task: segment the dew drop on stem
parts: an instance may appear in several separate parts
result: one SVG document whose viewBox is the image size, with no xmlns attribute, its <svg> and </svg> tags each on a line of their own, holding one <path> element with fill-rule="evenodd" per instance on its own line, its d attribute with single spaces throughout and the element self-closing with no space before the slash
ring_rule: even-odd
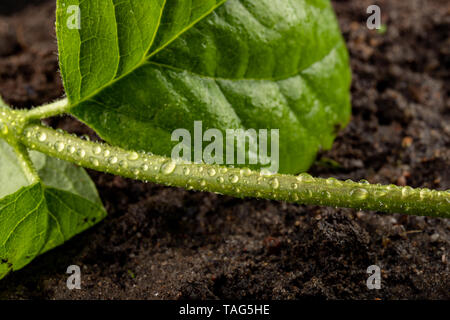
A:
<svg viewBox="0 0 450 320">
<path fill-rule="evenodd" d="M 169 160 L 162 165 L 161 170 L 162 173 L 167 175 L 173 173 L 176 168 L 176 164 L 175 161 L 171 160 Z"/>
<path fill-rule="evenodd" d="M 357 200 L 365 200 L 368 196 L 369 194 L 367 190 L 362 188 L 356 188 L 350 192 L 351 197 L 352 197 Z"/>
<path fill-rule="evenodd" d="M 219 171 L 220 174 L 226 174 L 228 171 L 228 169 L 226 168 L 220 168 Z"/>
<path fill-rule="evenodd" d="M 57 142 L 54 147 L 55 147 L 56 151 L 61 152 L 64 150 L 65 146 L 66 145 L 62 142 Z"/>
<path fill-rule="evenodd" d="M 295 178 L 300 182 L 313 182 L 314 180 L 314 179 L 310 174 L 306 173 L 302 173 Z"/>
<path fill-rule="evenodd" d="M 276 178 L 275 178 L 271 180 L 270 184 L 273 189 L 278 189 L 280 184 L 279 185 L 279 180 Z"/>
<path fill-rule="evenodd" d="M 128 155 L 127 159 L 131 161 L 135 161 L 139 159 L 139 154 L 136 152 L 132 152 Z"/>
<path fill-rule="evenodd" d="M 91 157 L 89 161 L 90 161 L 91 164 L 93 164 L 93 166 L 97 167 L 99 166 L 99 162 L 98 159 L 96 159 L 92 157 Z"/>
<path fill-rule="evenodd" d="M 99 146 L 95 146 L 93 149 L 93 153 L 96 155 L 98 155 L 102 152 L 102 148 Z"/>
<path fill-rule="evenodd" d="M 119 166 L 122 168 L 127 168 L 128 166 L 128 165 L 127 161 L 123 160 L 122 159 L 119 163 Z"/>
<path fill-rule="evenodd" d="M 114 156 L 113 155 L 110 159 L 109 157 L 108 163 L 109 161 L 109 164 L 113 165 L 117 163 L 118 162 L 118 158 Z"/>
<path fill-rule="evenodd" d="M 47 134 L 43 132 L 39 133 L 38 133 L 37 137 L 40 142 L 45 142 L 47 138 Z"/>
<path fill-rule="evenodd" d="M 239 182 L 239 177 L 236 175 L 234 174 L 229 177 L 230 182 L 234 184 L 238 182 Z"/>
</svg>

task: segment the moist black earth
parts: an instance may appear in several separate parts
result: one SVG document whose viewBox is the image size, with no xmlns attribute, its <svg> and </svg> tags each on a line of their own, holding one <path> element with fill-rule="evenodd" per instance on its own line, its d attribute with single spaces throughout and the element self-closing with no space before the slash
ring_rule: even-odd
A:
<svg viewBox="0 0 450 320">
<path fill-rule="evenodd" d="M 108 211 L 108 217 L 94 228 L 74 238 L 61 247 L 39 257 L 24 269 L 11 274 L 0 282 L 0 299 L 297 299 L 308 298 L 331 299 L 450 299 L 450 220 L 300 205 L 264 200 L 246 200 L 143 183 L 90 171 Z M 449 103 L 450 3 L 446 0 L 340 0 L 334 4 L 350 53 L 353 76 L 352 94 L 353 116 L 350 125 L 339 134 L 332 150 L 321 153 L 311 171 L 314 175 L 358 180 L 363 178 L 375 183 L 406 185 L 446 190 L 450 188 L 450 112 Z M 0 93 L 12 106 L 27 108 L 64 96 L 58 70 L 54 24 L 55 1 L 8 1 L 0 4 Z M 46 121 L 51 125 L 79 134 L 96 135 L 73 118 L 62 117 Z M 369 30 L 366 26 L 367 6 L 380 5 L 385 31 Z M 80 265 L 82 272 L 82 290 L 69 291 L 66 286 L 68 265 Z M 366 270 L 372 264 L 382 268 L 382 289 L 368 291 Z"/>
</svg>

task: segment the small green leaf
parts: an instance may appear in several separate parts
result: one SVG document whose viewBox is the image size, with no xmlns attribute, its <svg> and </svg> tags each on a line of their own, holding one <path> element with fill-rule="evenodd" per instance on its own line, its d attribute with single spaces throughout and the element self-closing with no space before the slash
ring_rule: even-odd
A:
<svg viewBox="0 0 450 320">
<path fill-rule="evenodd" d="M 225 133 L 225 129 L 280 129 L 280 172 L 291 173 L 307 170 L 314 160 L 318 150 L 330 148 L 338 129 L 346 125 L 350 116 L 350 73 L 347 51 L 329 0 L 260 0 L 124 1 L 115 0 L 107 1 L 58 0 L 57 27 L 61 70 L 67 95 L 72 107 L 70 112 L 97 131 L 100 136 L 112 144 L 129 149 L 150 151 L 156 154 L 169 156 L 176 142 L 171 142 L 171 134 L 175 129 L 184 128 L 193 133 L 194 120 L 203 120 L 203 129 L 216 128 Z M 66 27 L 68 5 L 79 5 L 82 29 L 70 29 Z"/>
<path fill-rule="evenodd" d="M 0 279 L 4 277 L 10 270 L 16 270 L 22 268 L 38 255 L 42 248 L 45 244 L 48 224 L 48 211 L 46 207 L 42 185 L 38 183 L 31 186 L 23 187 L 15 193 L 8 196 L 0 200 Z"/>
<path fill-rule="evenodd" d="M 17 191 L 22 187 L 26 186 L 29 184 L 27 179 L 20 166 L 20 164 L 13 148 L 8 145 L 4 140 L 0 139 L 0 181 L 3 183 L 0 183 L 0 198 L 2 198 Z"/>
<path fill-rule="evenodd" d="M 61 160 L 53 159 L 36 152 L 31 152 L 31 157 L 42 181 L 30 185 L 20 167 L 14 150 L 4 141 L 0 140 L 0 192 L 0 279 L 4 277 L 8 272 L 22 268 L 30 262 L 38 255 L 60 245 L 77 234 L 87 229 L 104 218 L 106 214 L 94 185 L 85 171 Z"/>
</svg>

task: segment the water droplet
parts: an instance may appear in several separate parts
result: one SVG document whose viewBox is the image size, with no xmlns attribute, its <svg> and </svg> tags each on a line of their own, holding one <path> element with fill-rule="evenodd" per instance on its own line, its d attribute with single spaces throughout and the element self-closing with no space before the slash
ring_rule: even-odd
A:
<svg viewBox="0 0 450 320">
<path fill-rule="evenodd" d="M 214 176 L 216 175 L 216 170 L 214 168 L 210 168 L 208 171 L 209 176 L 213 177 Z"/>
<path fill-rule="evenodd" d="M 42 133 L 38 133 L 38 139 L 41 143 L 42 142 L 46 141 L 47 137 L 47 134 L 43 132 Z"/>
<path fill-rule="evenodd" d="M 86 154 L 85 150 L 83 149 L 79 149 L 77 153 L 79 157 L 84 158 Z"/>
<path fill-rule="evenodd" d="M 72 154 L 75 153 L 76 149 L 74 146 L 68 146 L 67 149 L 69 152 L 70 153 Z"/>
<path fill-rule="evenodd" d="M 93 152 L 95 155 L 99 155 L 102 151 L 101 147 L 100 146 L 96 146 L 93 148 Z"/>
<path fill-rule="evenodd" d="M 402 197 L 405 198 L 409 196 L 413 193 L 413 188 L 412 188 L 408 186 L 407 187 L 403 187 L 401 193 L 402 191 Z"/>
<path fill-rule="evenodd" d="M 105 150 L 104 152 L 104 156 L 107 157 L 110 155 L 110 151 L 109 150 Z"/>
<path fill-rule="evenodd" d="M 374 195 L 377 197 L 384 197 L 387 193 L 387 191 L 382 190 L 379 190 L 375 191 Z"/>
<path fill-rule="evenodd" d="M 171 160 L 168 161 L 162 165 L 161 170 L 163 174 L 169 174 L 173 173 L 176 168 L 176 164 L 175 161 Z"/>
<path fill-rule="evenodd" d="M 279 188 L 279 182 L 277 178 L 275 178 L 271 180 L 270 185 L 273 186 L 271 187 L 275 189 Z"/>
<path fill-rule="evenodd" d="M 353 190 L 350 192 L 350 195 L 358 200 L 365 200 L 368 196 L 369 194 L 367 190 L 362 188 L 358 188 Z"/>
<path fill-rule="evenodd" d="M 431 193 L 430 190 L 426 189 L 422 189 L 421 191 L 420 189 L 419 195 L 422 200 L 426 198 L 430 197 Z"/>
<path fill-rule="evenodd" d="M 292 189 L 297 189 L 298 188 L 298 184 L 294 183 L 291 185 Z"/>
<path fill-rule="evenodd" d="M 134 169 L 133 172 L 134 175 L 137 176 L 141 173 L 140 172 L 139 169 Z"/>
<path fill-rule="evenodd" d="M 252 171 L 248 168 L 244 168 L 240 170 L 240 174 L 244 176 L 248 176 L 247 177 L 251 175 L 252 173 Z"/>
<path fill-rule="evenodd" d="M 390 191 L 393 191 L 398 189 L 399 187 L 395 185 L 391 184 L 392 185 L 388 185 L 386 188 Z"/>
<path fill-rule="evenodd" d="M 230 176 L 229 179 L 231 183 L 237 183 L 239 181 L 239 177 L 238 176 L 233 174 L 233 175 Z"/>
<path fill-rule="evenodd" d="M 184 175 L 186 175 L 186 176 L 190 174 L 190 168 L 188 167 L 184 167 L 183 170 Z"/>
<path fill-rule="evenodd" d="M 325 191 L 322 192 L 322 195 L 327 198 L 329 198 L 327 199 L 331 198 L 331 193 L 330 192 L 325 190 Z"/>
<path fill-rule="evenodd" d="M 331 185 L 341 186 L 343 183 L 337 179 L 333 177 L 326 179 L 326 184 Z"/>
<path fill-rule="evenodd" d="M 218 180 L 218 182 L 222 184 L 223 182 L 224 184 L 224 178 L 222 177 L 220 177 L 216 180 Z"/>
<path fill-rule="evenodd" d="M 228 169 L 223 167 L 219 169 L 219 173 L 222 174 L 226 174 L 228 171 Z"/>
<path fill-rule="evenodd" d="M 7 135 L 9 131 L 8 126 L 7 126 L 4 124 L 2 124 L 1 128 L 1 132 L 3 135 Z"/>
<path fill-rule="evenodd" d="M 55 147 L 55 148 L 58 152 L 62 152 L 64 149 L 65 148 L 65 144 L 62 142 L 57 142 L 54 147 Z"/>
<path fill-rule="evenodd" d="M 136 152 L 132 152 L 128 155 L 127 159 L 131 161 L 135 161 L 139 159 L 139 154 Z"/>
<path fill-rule="evenodd" d="M 99 161 L 98 160 L 94 158 L 90 158 L 90 162 L 96 167 L 99 166 Z"/>
<path fill-rule="evenodd" d="M 207 186 L 206 185 L 206 181 L 204 180 L 203 180 L 200 182 L 200 186 L 203 187 Z"/>
<path fill-rule="evenodd" d="M 123 168 L 127 168 L 128 167 L 128 163 L 124 160 L 122 160 L 119 162 L 119 166 Z"/>
<path fill-rule="evenodd" d="M 141 168 L 144 172 L 149 170 L 149 166 L 147 164 L 143 164 L 141 167 Z"/>
<path fill-rule="evenodd" d="M 300 182 L 313 182 L 314 180 L 314 179 L 310 174 L 306 173 L 302 173 L 295 178 Z"/>
<path fill-rule="evenodd" d="M 118 158 L 114 156 L 110 158 L 109 158 L 108 162 L 113 165 L 114 163 L 115 165 L 118 161 Z"/>
<path fill-rule="evenodd" d="M 275 174 L 275 173 L 266 168 L 264 168 L 260 170 L 260 175 L 263 176 L 271 176 Z"/>
<path fill-rule="evenodd" d="M 361 184 L 370 184 L 370 182 L 365 179 L 362 179 L 358 182 Z"/>
</svg>

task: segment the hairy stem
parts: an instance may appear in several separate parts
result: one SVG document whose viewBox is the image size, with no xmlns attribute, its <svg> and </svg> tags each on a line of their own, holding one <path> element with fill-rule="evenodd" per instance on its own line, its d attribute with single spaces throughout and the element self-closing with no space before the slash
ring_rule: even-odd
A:
<svg viewBox="0 0 450 320">
<path fill-rule="evenodd" d="M 24 172 L 25 176 L 30 184 L 34 183 L 39 181 L 39 177 L 29 156 L 27 148 L 16 138 L 22 134 L 22 128 L 25 123 L 24 112 L 12 110 L 0 99 L 0 138 L 3 138 L 15 150 L 18 157 L 19 164 Z"/>
<path fill-rule="evenodd" d="M 49 104 L 38 107 L 32 109 L 26 113 L 26 119 L 27 121 L 38 120 L 54 116 L 60 115 L 66 112 L 68 107 L 69 107 L 69 103 L 67 98 L 62 99 Z"/>
<path fill-rule="evenodd" d="M 13 145 L 13 147 L 19 160 L 19 163 L 23 171 L 25 176 L 30 184 L 32 184 L 37 183 L 40 179 L 40 178 L 30 158 L 27 148 L 22 144 L 15 144 L 17 145 Z"/>
<path fill-rule="evenodd" d="M 31 124 L 25 127 L 21 141 L 27 147 L 64 160 L 92 169 L 139 180 L 150 181 L 165 185 L 182 187 L 192 190 L 207 191 L 239 197 L 253 197 L 309 204 L 370 210 L 394 213 L 400 213 L 450 218 L 450 193 L 446 191 L 439 191 L 406 187 L 374 185 L 349 181 L 344 182 L 332 178 L 328 179 L 314 178 L 306 174 L 297 176 L 276 174 L 268 176 L 248 169 L 230 168 L 220 166 L 194 163 L 177 163 L 169 158 L 126 150 L 111 146 L 83 140 L 65 133 L 56 131 L 43 126 Z"/>
</svg>

